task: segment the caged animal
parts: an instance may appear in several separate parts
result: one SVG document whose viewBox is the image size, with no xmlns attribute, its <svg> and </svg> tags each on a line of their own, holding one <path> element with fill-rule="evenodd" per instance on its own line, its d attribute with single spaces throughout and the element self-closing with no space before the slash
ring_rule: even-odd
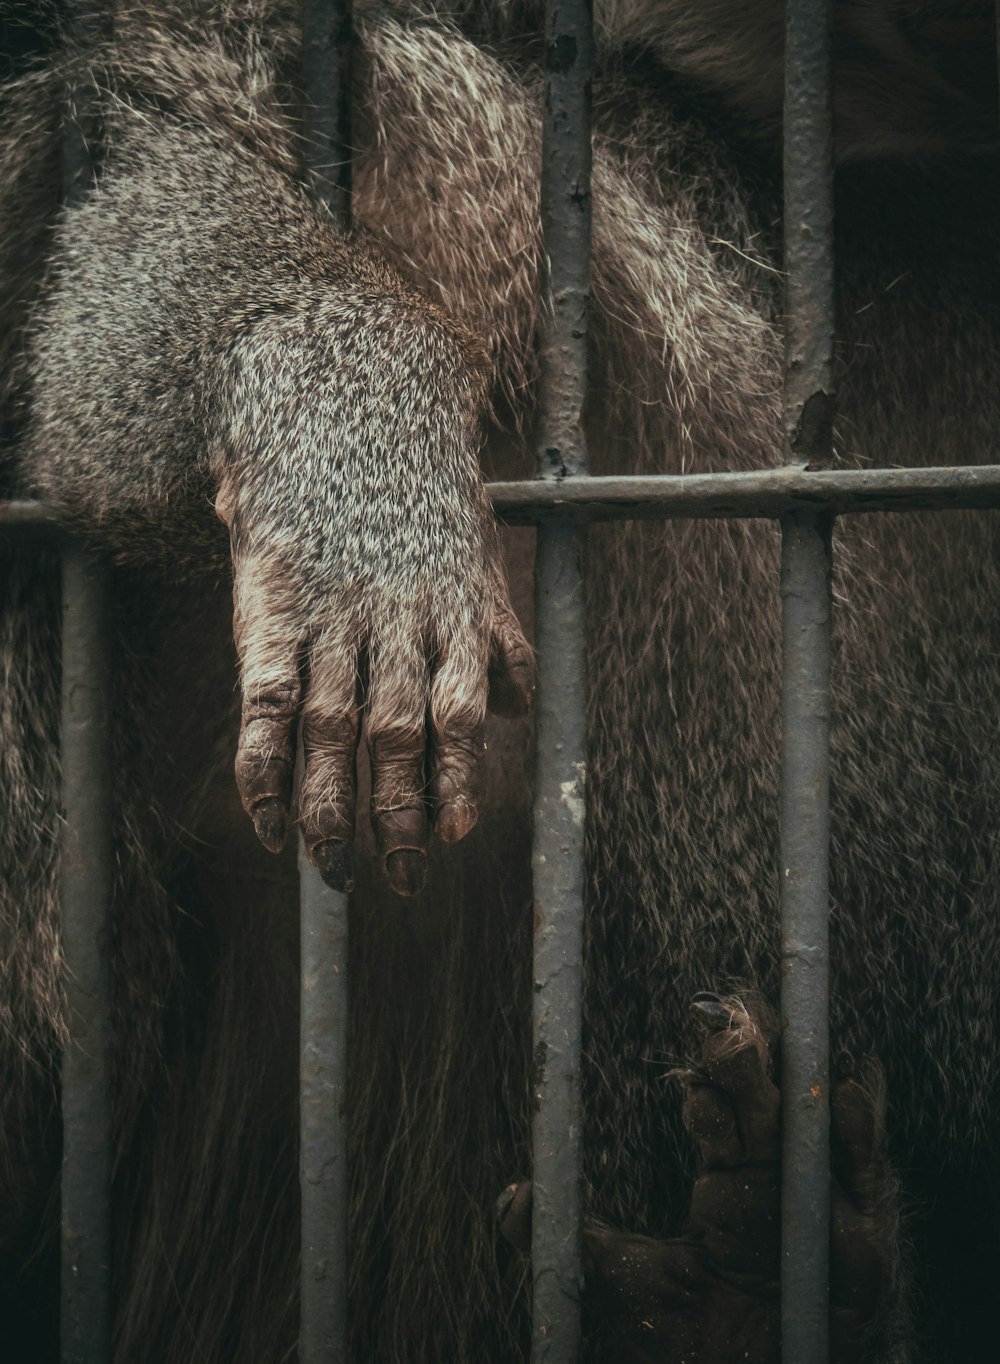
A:
<svg viewBox="0 0 1000 1364">
<path fill-rule="evenodd" d="M 357 1361 L 511 1361 L 526 1350 L 524 1239 L 531 1189 L 511 1185 L 498 1231 L 488 1211 L 498 1190 L 528 1164 L 530 941 L 530 532 L 494 529 L 480 476 L 530 471 L 538 296 L 539 9 L 533 0 L 442 6 L 397 0 L 356 3 L 354 237 L 346 240 L 315 199 L 302 168 L 296 8 L 262 0 L 148 0 L 118 9 L 112 34 L 86 54 L 45 34 L 4 88 L 0 170 L 5 491 L 42 497 L 113 562 L 115 751 L 115 1336 L 118 1361 L 267 1363 L 295 1358 L 297 930 L 290 805 L 293 734 L 301 729 L 306 769 L 294 810 L 326 879 L 352 888 L 351 1345 Z M 776 999 L 777 549 L 773 527 L 736 522 L 596 526 L 588 533 L 590 714 L 585 1072 L 590 1358 L 775 1360 L 775 1116 L 767 1001 Z M 845 518 L 835 535 L 834 1044 L 845 1078 L 835 1095 L 834 1356 L 840 1360 L 968 1360 L 987 1350 L 997 1261 L 998 877 L 997 561 L 992 514 Z M 594 471 L 749 469 L 780 460 L 779 79 L 781 36 L 778 0 L 607 0 L 597 6 L 591 446 Z M 974 0 L 840 0 L 837 20 L 839 465 L 996 461 L 1000 336 L 992 7 Z M 57 573 L 47 551 L 2 543 L 0 918 L 3 970 L 0 1249 L 9 1359 L 52 1358 L 59 1137 L 57 1059 L 64 1028 L 57 916 Z M 57 204 L 65 81 L 94 89 L 104 134 L 97 184 L 70 210 Z M 898 1172 L 901 1234 L 886 1154 Z"/>
</svg>

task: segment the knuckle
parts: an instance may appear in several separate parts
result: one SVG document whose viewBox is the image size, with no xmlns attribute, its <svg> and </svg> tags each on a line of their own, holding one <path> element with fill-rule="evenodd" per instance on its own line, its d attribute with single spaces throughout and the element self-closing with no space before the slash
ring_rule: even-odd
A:
<svg viewBox="0 0 1000 1364">
<path fill-rule="evenodd" d="M 301 689 L 297 678 L 283 678 L 279 680 L 254 682 L 245 680 L 243 688 L 243 722 L 245 727 L 255 721 L 288 721 L 294 714 L 299 704 Z"/>
<path fill-rule="evenodd" d="M 426 743 L 425 726 L 411 723 L 388 723 L 374 728 L 369 726 L 370 745 L 374 761 L 385 770 L 411 765 L 422 758 Z"/>
<path fill-rule="evenodd" d="M 471 745 L 486 716 L 488 689 L 487 679 L 485 673 L 464 687 L 451 687 L 435 692 L 432 705 L 432 720 L 435 736 L 439 742 L 455 745 Z"/>
<path fill-rule="evenodd" d="M 373 786 L 372 799 L 373 813 L 380 817 L 407 810 L 422 809 L 424 804 L 426 785 L 423 774 L 409 765 L 393 765 L 378 772 Z"/>
</svg>

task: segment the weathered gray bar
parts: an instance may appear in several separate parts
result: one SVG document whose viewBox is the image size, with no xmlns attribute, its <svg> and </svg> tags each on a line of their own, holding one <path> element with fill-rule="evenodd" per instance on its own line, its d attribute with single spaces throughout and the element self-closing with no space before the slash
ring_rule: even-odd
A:
<svg viewBox="0 0 1000 1364">
<path fill-rule="evenodd" d="M 829 1149 L 829 906 L 830 652 L 831 582 L 830 517 L 806 511 L 782 518 L 782 616 L 783 620 L 781 852 L 782 1050 L 782 1358 L 800 1364 L 825 1364 L 829 1357 L 830 1154 Z M 787 0 L 784 125 L 785 321 L 786 332 L 784 418 L 788 459 L 815 470 L 828 465 L 832 452 L 833 391 L 832 366 L 834 321 L 830 0 Z"/>
<path fill-rule="evenodd" d="M 108 649 L 109 627 L 108 587 L 104 571 L 92 563 L 83 548 L 70 544 L 63 556 L 63 663 L 61 745 L 64 821 L 60 879 L 61 933 L 68 1011 L 68 1035 L 62 1065 L 63 1162 L 61 1192 L 62 1246 L 61 1275 L 61 1348 L 64 1364 L 107 1364 L 110 1360 L 110 1144 L 111 1124 L 109 966 L 110 916 L 112 881 L 110 715 Z"/>
<path fill-rule="evenodd" d="M 64 1364 L 109 1364 L 111 1357 L 111 1228 L 110 947 L 113 855 L 111 830 L 110 627 L 109 585 L 106 571 L 78 544 L 67 542 L 62 551 L 62 701 L 60 738 L 64 824 L 60 868 L 61 948 L 64 962 L 68 1032 L 62 1060 L 63 1159 L 61 1185 L 61 1354 Z M 71 205 L 86 193 L 100 149 L 100 117 L 91 87 L 82 79 L 66 90 L 68 113 L 63 144 L 62 187 L 64 203 Z M 107 26 L 97 6 L 81 0 L 67 7 L 67 27 L 78 53 L 93 50 L 105 35 Z"/>
<path fill-rule="evenodd" d="M 1000 464 L 949 467 L 821 470 L 814 472 L 792 467 L 750 472 L 679 475 L 602 476 L 497 482 L 486 485 L 496 512 L 508 525 L 535 524 L 552 517 L 577 516 L 586 521 L 649 519 L 778 518 L 793 512 L 825 510 L 836 515 L 874 513 L 982 509 L 1000 507 Z M 0 501 L 0 532 L 59 533 L 61 523 L 44 504 L 28 501 Z"/>
<path fill-rule="evenodd" d="M 586 750 L 585 623 L 581 528 L 566 522 L 541 527 L 536 549 L 536 639 L 539 659 L 533 871 L 535 904 L 533 1134 L 534 1201 L 532 1243 L 533 1305 L 533 1364 L 575 1364 L 580 1349 L 581 1229 L 581 1022 Z M 590 4 L 585 0 L 548 0 L 546 14 L 541 209 L 546 271 L 543 294 L 538 470 L 541 480 L 555 480 L 585 472 L 586 458 L 582 418 L 587 378 L 587 322 L 590 282 L 590 119 L 592 47 Z"/>
<path fill-rule="evenodd" d="M 300 1364 L 337 1364 L 348 1359 L 348 1305 L 347 1300 L 349 1191 L 347 1161 L 348 990 L 349 896 L 328 888 L 300 845 L 300 1171 L 301 1233 Z M 350 66 L 352 14 L 351 0 L 304 0 L 302 44 L 304 147 L 315 190 L 345 229 L 350 225 L 351 158 L 350 149 Z"/>
<path fill-rule="evenodd" d="M 352 161 L 351 154 L 351 86 L 352 0 L 303 0 L 302 69 L 304 97 L 303 132 L 307 163 L 313 178 L 313 187 L 345 228 L 349 227 L 351 218 Z"/>
<path fill-rule="evenodd" d="M 497 515 L 509 524 L 536 524 L 554 516 L 575 516 L 588 521 L 653 519 L 776 518 L 795 511 L 826 510 L 834 514 L 972 509 L 1000 506 L 1000 465 L 985 465 L 948 468 L 898 469 L 844 469 L 812 472 L 793 467 L 751 472 L 678 475 L 599 476 L 551 481 L 534 480 L 490 483 L 487 487 Z"/>
<path fill-rule="evenodd" d="M 301 915 L 300 1092 L 301 1291 L 299 1357 L 301 1364 L 331 1364 L 347 1360 L 347 1228 L 349 1200 L 346 1111 L 348 995 L 348 896 L 327 888 L 300 845 L 299 863 Z"/>
</svg>

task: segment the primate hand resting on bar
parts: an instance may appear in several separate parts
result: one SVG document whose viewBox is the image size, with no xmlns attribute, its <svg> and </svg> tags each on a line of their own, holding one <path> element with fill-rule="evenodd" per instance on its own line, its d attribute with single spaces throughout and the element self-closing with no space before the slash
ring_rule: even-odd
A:
<svg viewBox="0 0 1000 1364">
<path fill-rule="evenodd" d="M 771 1077 L 771 1042 L 776 1032 L 766 1010 L 736 998 L 702 995 L 692 1006 L 708 1030 L 699 1065 L 675 1073 L 684 1088 L 684 1123 L 698 1149 L 699 1166 L 684 1235 L 664 1241 L 589 1224 L 583 1233 L 587 1299 L 613 1326 L 618 1360 L 632 1364 L 777 1364 L 780 1359 L 780 1094 Z M 862 1077 L 841 1080 L 832 1092 L 831 1364 L 867 1364 L 878 1357 L 880 1326 L 894 1278 L 896 1221 L 893 1180 L 884 1153 L 884 1078 L 880 1064 L 870 1061 Z M 523 1180 L 506 1188 L 498 1203 L 500 1231 L 518 1250 L 530 1250 L 532 1183 Z"/>
<path fill-rule="evenodd" d="M 73 243 L 74 268 L 57 276 L 34 326 L 35 400 L 25 457 L 33 490 L 89 535 L 100 534 L 126 560 L 168 561 L 172 577 L 219 563 L 211 545 L 210 500 L 230 531 L 243 706 L 236 770 L 241 798 L 265 847 L 276 852 L 285 843 L 298 727 L 306 760 L 297 804 L 308 850 L 330 886 L 349 889 L 355 800 L 355 756 L 363 712 L 372 759 L 372 819 L 390 883 L 401 894 L 414 894 L 423 883 L 430 817 L 444 842 L 460 841 L 477 821 L 476 776 L 490 681 L 496 710 L 516 714 L 530 703 L 532 656 L 511 608 L 497 533 L 477 464 L 488 367 L 473 339 L 407 285 L 372 246 L 353 247 L 280 166 L 285 151 L 272 145 L 248 175 L 243 153 L 223 136 L 199 135 L 143 109 L 151 94 L 141 84 L 120 107 L 116 159 L 103 175 L 100 194 L 68 213 L 63 230 Z M 155 212 L 146 203 L 150 183 L 161 186 Z M 217 189 L 221 178 L 240 202 L 236 208 Z M 152 263 L 137 275 L 136 258 Z"/>
</svg>

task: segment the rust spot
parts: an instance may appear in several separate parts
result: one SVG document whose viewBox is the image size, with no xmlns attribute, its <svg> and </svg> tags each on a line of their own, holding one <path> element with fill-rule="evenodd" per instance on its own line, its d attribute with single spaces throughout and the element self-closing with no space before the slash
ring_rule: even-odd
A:
<svg viewBox="0 0 1000 1364">
<path fill-rule="evenodd" d="M 815 1081 L 810 1087 L 810 1094 L 815 1099 L 819 1099 L 822 1093 L 822 1088 L 820 1084 Z"/>
</svg>

